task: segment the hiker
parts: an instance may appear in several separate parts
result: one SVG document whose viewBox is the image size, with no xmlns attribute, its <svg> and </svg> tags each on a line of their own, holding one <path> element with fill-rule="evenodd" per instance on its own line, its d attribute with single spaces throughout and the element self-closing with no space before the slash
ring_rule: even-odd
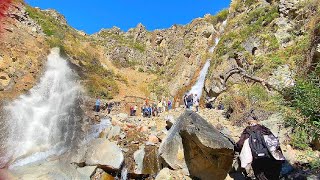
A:
<svg viewBox="0 0 320 180">
<path fill-rule="evenodd" d="M 134 105 L 133 110 L 133 116 L 136 116 L 136 113 L 138 109 L 137 105 Z"/>
<path fill-rule="evenodd" d="M 217 107 L 218 110 L 224 110 L 224 106 L 220 100 L 219 103 Z"/>
<path fill-rule="evenodd" d="M 168 110 L 169 112 L 172 108 L 172 104 L 171 100 L 168 100 Z"/>
<path fill-rule="evenodd" d="M 175 103 L 175 107 L 176 109 L 180 107 L 180 100 L 181 99 L 177 98 Z"/>
<path fill-rule="evenodd" d="M 193 94 L 191 93 L 187 98 L 187 108 L 191 110 L 192 110 L 193 102 Z"/>
<path fill-rule="evenodd" d="M 158 113 L 157 106 L 154 102 L 152 110 L 153 114 L 153 116 L 158 116 Z"/>
<path fill-rule="evenodd" d="M 95 112 L 99 112 L 100 110 L 100 106 L 101 102 L 99 97 L 97 97 L 97 99 L 95 103 Z"/>
<path fill-rule="evenodd" d="M 158 113 L 161 113 L 163 109 L 163 105 L 161 101 L 159 101 L 158 106 Z"/>
<path fill-rule="evenodd" d="M 166 111 L 167 103 L 165 100 L 162 100 L 163 112 L 165 112 Z"/>
<path fill-rule="evenodd" d="M 150 104 L 147 109 L 148 111 L 148 117 L 149 119 L 152 115 L 152 108 Z"/>
<path fill-rule="evenodd" d="M 113 104 L 112 102 L 108 103 L 110 104 L 106 103 L 107 107 L 106 105 L 107 109 L 108 114 L 110 114 Z"/>
<path fill-rule="evenodd" d="M 183 98 L 184 102 L 185 108 L 187 108 L 187 97 L 188 97 L 187 93 L 186 93 Z"/>
<path fill-rule="evenodd" d="M 253 117 L 249 117 L 248 122 L 248 126 L 244 130 L 241 135 L 240 140 L 236 143 L 235 147 L 235 151 L 242 152 L 240 153 L 241 167 L 245 168 L 252 162 L 251 166 L 254 172 L 254 174 L 258 180 L 278 180 L 280 175 L 282 164 L 285 159 L 281 151 L 279 142 L 278 140 L 267 127 L 259 124 Z"/>
<path fill-rule="evenodd" d="M 134 108 L 131 104 L 130 109 L 130 116 L 133 116 L 133 113 L 134 109 L 133 111 Z"/>
<path fill-rule="evenodd" d="M 196 108 L 196 112 L 198 112 L 199 108 L 199 97 L 198 99 L 197 94 L 195 94 L 194 100 L 193 100 L 195 108 Z"/>
</svg>

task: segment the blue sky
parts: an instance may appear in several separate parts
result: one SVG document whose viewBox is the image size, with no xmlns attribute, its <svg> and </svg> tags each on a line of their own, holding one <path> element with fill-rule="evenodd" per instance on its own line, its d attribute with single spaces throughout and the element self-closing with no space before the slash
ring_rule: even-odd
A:
<svg viewBox="0 0 320 180">
<path fill-rule="evenodd" d="M 25 0 L 29 5 L 43 9 L 51 8 L 55 9 L 66 17 L 68 24 L 77 29 L 82 30 L 89 34 L 97 32 L 102 28 L 109 28 L 116 26 L 120 28 L 124 31 L 126 31 L 130 28 L 135 27 L 139 23 L 145 25 L 148 30 L 161 29 L 170 27 L 174 24 L 188 24 L 193 18 L 202 17 L 207 13 L 214 14 L 225 8 L 228 8 L 230 4 L 230 0 L 163 0 L 159 1 L 155 0 L 86 0 L 88 1 L 80 0 Z"/>
</svg>

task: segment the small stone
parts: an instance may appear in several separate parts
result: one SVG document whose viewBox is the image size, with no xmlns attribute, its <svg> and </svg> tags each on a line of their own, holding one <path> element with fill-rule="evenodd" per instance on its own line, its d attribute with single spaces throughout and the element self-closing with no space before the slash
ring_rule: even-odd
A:
<svg viewBox="0 0 320 180">
<path fill-rule="evenodd" d="M 148 143 L 149 142 L 156 144 L 159 143 L 159 138 L 157 136 L 153 135 L 149 135 L 148 139 Z"/>
</svg>

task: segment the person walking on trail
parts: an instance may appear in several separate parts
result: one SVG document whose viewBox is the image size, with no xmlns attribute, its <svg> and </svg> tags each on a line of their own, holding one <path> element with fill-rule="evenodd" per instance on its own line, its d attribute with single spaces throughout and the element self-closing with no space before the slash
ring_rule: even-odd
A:
<svg viewBox="0 0 320 180">
<path fill-rule="evenodd" d="M 138 109 L 137 105 L 134 105 L 133 110 L 133 116 L 136 116 L 136 113 Z"/>
<path fill-rule="evenodd" d="M 185 108 L 188 108 L 187 103 L 187 99 L 188 95 L 186 93 L 183 98 L 184 102 Z"/>
<path fill-rule="evenodd" d="M 195 94 L 193 102 L 194 102 L 194 105 L 196 109 L 196 112 L 198 112 L 199 108 L 199 99 L 197 95 L 198 94 Z"/>
<path fill-rule="evenodd" d="M 241 168 L 246 168 L 250 163 L 253 170 L 255 177 L 259 180 L 278 180 L 279 178 L 282 165 L 285 159 L 283 155 L 281 150 L 280 145 L 278 138 L 274 136 L 270 130 L 266 127 L 259 124 L 252 116 L 248 120 L 248 125 L 243 131 L 239 140 L 235 146 L 235 151 L 241 152 L 240 153 Z"/>
<path fill-rule="evenodd" d="M 107 111 L 109 115 L 112 109 L 113 103 L 111 101 L 107 106 Z"/>
<path fill-rule="evenodd" d="M 162 113 L 163 107 L 163 105 L 161 101 L 159 101 L 158 106 L 158 113 Z"/>
<path fill-rule="evenodd" d="M 95 112 L 99 112 L 100 110 L 101 101 L 99 97 L 97 97 L 97 99 L 95 103 Z"/>
<path fill-rule="evenodd" d="M 166 109 L 167 103 L 165 100 L 162 100 L 163 112 L 165 112 L 167 108 Z"/>
<path fill-rule="evenodd" d="M 148 118 L 150 118 L 151 117 L 153 112 L 152 113 L 152 108 L 150 104 L 147 109 L 148 109 Z"/>
<path fill-rule="evenodd" d="M 172 102 L 169 98 L 168 103 L 168 110 L 169 112 L 172 108 Z"/>
<path fill-rule="evenodd" d="M 132 104 L 130 107 L 130 116 L 133 116 L 134 108 Z"/>
<path fill-rule="evenodd" d="M 192 110 L 193 102 L 193 94 L 191 93 L 187 98 L 187 109 Z"/>
<path fill-rule="evenodd" d="M 220 100 L 219 103 L 217 107 L 218 110 L 224 110 L 224 106 Z"/>
</svg>

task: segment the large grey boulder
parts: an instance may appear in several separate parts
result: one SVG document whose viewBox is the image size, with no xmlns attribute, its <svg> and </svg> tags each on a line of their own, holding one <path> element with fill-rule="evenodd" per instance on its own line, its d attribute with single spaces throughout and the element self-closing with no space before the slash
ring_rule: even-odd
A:
<svg viewBox="0 0 320 180">
<path fill-rule="evenodd" d="M 183 167 L 185 164 L 190 174 L 190 177 L 204 180 L 217 179 L 224 179 L 231 168 L 233 160 L 233 143 L 231 139 L 220 132 L 195 112 L 187 110 L 179 117 L 169 131 L 167 136 L 160 146 L 159 150 L 159 154 L 163 159 L 171 168 L 176 169 L 175 165 Z M 181 153 L 181 147 L 184 153 L 179 155 L 179 150 Z M 180 136 L 181 142 L 179 139 Z"/>
<path fill-rule="evenodd" d="M 86 153 L 85 158 L 85 164 L 87 165 L 94 166 L 96 165 L 100 167 L 108 167 L 114 169 L 120 169 L 121 165 L 123 164 L 124 158 L 123 154 L 121 150 L 117 145 L 116 143 L 108 141 L 109 140 L 103 139 L 94 139 L 90 144 Z"/>
</svg>

